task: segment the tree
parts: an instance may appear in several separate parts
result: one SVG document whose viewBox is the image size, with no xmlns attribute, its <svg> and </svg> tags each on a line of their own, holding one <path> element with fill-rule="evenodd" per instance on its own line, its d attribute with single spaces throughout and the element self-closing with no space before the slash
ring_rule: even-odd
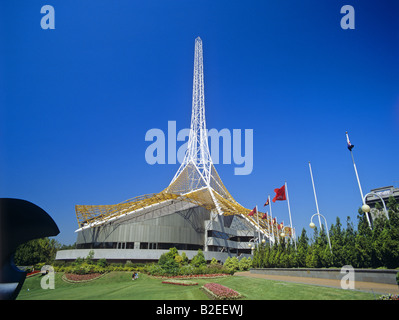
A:
<svg viewBox="0 0 399 320">
<path fill-rule="evenodd" d="M 54 239 L 50 239 L 46 237 L 46 238 L 35 239 L 27 242 L 19 246 L 16 251 L 14 256 L 14 260 L 16 265 L 33 265 L 39 263 L 52 264 L 55 258 L 57 250 L 62 246 Z"/>
<path fill-rule="evenodd" d="M 348 215 L 347 220 L 347 226 L 344 235 L 343 257 L 344 259 L 345 265 L 351 265 L 355 267 L 356 258 L 355 253 L 355 241 L 356 233 L 354 229 L 353 224 L 351 221 L 350 217 Z"/>
<path fill-rule="evenodd" d="M 239 268 L 239 262 L 237 257 L 235 256 L 233 257 L 228 257 L 225 261 L 223 266 L 227 269 L 230 271 L 228 272 L 234 272 L 238 270 Z"/>
<path fill-rule="evenodd" d="M 380 214 L 374 219 L 373 224 L 372 238 L 376 264 L 389 268 L 395 268 L 399 266 L 399 248 L 398 211 L 398 207 L 395 198 L 390 197 L 387 204 L 388 205 L 389 221 L 384 214 Z"/>
<path fill-rule="evenodd" d="M 177 274 L 179 266 L 179 264 L 175 259 L 176 256 L 178 256 L 178 252 L 176 248 L 170 248 L 168 252 L 161 255 L 158 261 L 158 264 L 166 273 L 171 274 Z"/>
<path fill-rule="evenodd" d="M 298 239 L 298 246 L 296 256 L 297 263 L 296 263 L 298 267 L 305 267 L 306 265 L 306 258 L 309 246 L 309 239 L 307 236 L 305 228 L 303 228 L 300 236 Z"/>
<path fill-rule="evenodd" d="M 388 209 L 389 219 L 383 214 L 378 215 L 373 219 L 371 229 L 366 216 L 360 208 L 358 212 L 356 230 L 349 216 L 346 221 L 346 229 L 342 225 L 340 219 L 336 217 L 336 223 L 332 225 L 329 231 L 332 251 L 331 253 L 326 231 L 323 227 L 319 232 L 316 227 L 311 240 L 307 236 L 304 228 L 297 242 L 297 251 L 287 242 L 281 240 L 279 244 L 275 243 L 272 247 L 266 246 L 257 246 L 253 259 L 253 266 L 257 268 L 284 267 L 340 267 L 344 265 L 351 265 L 356 268 L 376 268 L 380 267 L 399 268 L 399 203 L 391 196 L 386 203 Z M 376 203 L 376 209 L 383 207 Z M 232 265 L 230 259 L 227 264 Z"/>
<path fill-rule="evenodd" d="M 336 218 L 336 223 L 331 225 L 330 232 L 330 237 L 332 249 L 332 260 L 333 266 L 340 267 L 344 266 L 345 265 L 344 260 L 343 248 L 344 244 L 344 231 L 343 231 L 341 222 L 339 217 Z"/>
<path fill-rule="evenodd" d="M 191 262 L 192 265 L 196 267 L 198 267 L 206 265 L 206 261 L 203 253 L 201 249 L 198 249 L 197 255 L 194 256 Z"/>
<path fill-rule="evenodd" d="M 189 260 L 185 252 L 182 252 L 181 258 L 182 256 L 182 263 L 180 264 L 184 265 L 187 265 L 189 262 Z"/>
<path fill-rule="evenodd" d="M 248 260 L 246 257 L 244 257 L 239 260 L 238 267 L 239 270 L 242 271 L 246 271 L 250 269 L 252 265 L 252 260 L 249 256 Z"/>
</svg>

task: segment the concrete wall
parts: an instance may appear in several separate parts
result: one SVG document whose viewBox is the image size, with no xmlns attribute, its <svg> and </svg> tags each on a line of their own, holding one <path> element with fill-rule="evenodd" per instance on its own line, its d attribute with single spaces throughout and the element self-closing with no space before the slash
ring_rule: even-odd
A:
<svg viewBox="0 0 399 320">
<path fill-rule="evenodd" d="M 344 277 L 346 273 L 341 273 L 341 269 L 330 269 L 312 268 L 308 269 L 302 268 L 297 269 L 291 268 L 261 268 L 257 269 L 251 269 L 251 273 L 259 274 L 276 275 L 284 276 L 307 277 L 330 279 L 336 280 L 340 280 Z M 368 282 L 382 283 L 389 284 L 396 284 L 396 274 L 399 270 L 389 269 L 354 269 L 355 273 L 355 281 Z"/>
</svg>

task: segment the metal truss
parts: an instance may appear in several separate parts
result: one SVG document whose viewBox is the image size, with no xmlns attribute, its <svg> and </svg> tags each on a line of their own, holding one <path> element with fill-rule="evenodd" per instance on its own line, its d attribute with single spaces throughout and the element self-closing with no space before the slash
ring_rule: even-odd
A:
<svg viewBox="0 0 399 320">
<path fill-rule="evenodd" d="M 248 214 L 252 211 L 237 203 L 222 182 L 213 164 L 210 154 L 206 127 L 205 114 L 203 57 L 202 40 L 198 37 L 195 41 L 194 70 L 193 83 L 192 112 L 190 131 L 187 150 L 183 161 L 168 187 L 159 193 L 140 196 L 115 205 L 93 205 L 89 206 L 81 205 L 76 206 L 76 214 L 80 230 L 85 228 L 94 227 L 132 214 L 136 216 L 147 211 L 153 206 L 172 201 L 186 201 L 205 208 L 211 212 L 211 222 L 218 215 L 238 215 L 257 232 L 273 243 L 278 236 L 277 227 L 274 233 L 270 227 L 272 220 L 268 219 L 263 219 L 258 215 L 264 215 L 259 212 L 254 217 Z M 190 211 L 186 218 L 190 220 Z M 212 223 L 208 223 L 207 229 Z M 197 230 L 201 228 L 196 225 Z"/>
</svg>

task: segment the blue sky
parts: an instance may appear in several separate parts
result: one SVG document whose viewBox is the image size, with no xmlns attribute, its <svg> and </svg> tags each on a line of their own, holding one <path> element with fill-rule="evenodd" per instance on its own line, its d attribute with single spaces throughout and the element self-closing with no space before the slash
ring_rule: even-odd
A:
<svg viewBox="0 0 399 320">
<path fill-rule="evenodd" d="M 262 206 L 267 196 L 287 180 L 293 221 L 298 233 L 305 227 L 310 235 L 309 218 L 316 211 L 308 165 L 311 160 L 320 210 L 331 225 L 338 215 L 343 222 L 348 215 L 355 221 L 361 200 L 349 151 L 346 147 L 345 131 L 349 132 L 364 194 L 373 188 L 390 185 L 399 186 L 398 162 L 399 158 L 399 5 L 397 1 L 225 1 L 66 1 L 8 1 L 1 2 L 0 100 L 0 196 L 26 199 L 45 209 L 55 220 L 61 231 L 56 240 L 68 244 L 75 242 L 77 225 L 74 209 L 75 204 L 114 204 L 139 195 L 161 191 L 168 185 L 178 168 L 178 164 L 150 165 L 145 162 L 145 150 L 151 144 L 143 138 L 152 127 L 167 130 L 168 121 L 176 121 L 178 130 L 189 127 L 191 115 L 192 80 L 195 37 L 201 36 L 204 48 L 205 102 L 208 129 L 254 129 L 253 173 L 243 176 L 234 175 L 235 164 L 216 166 L 222 181 L 237 201 L 248 208 Z M 47 3 L 55 8 L 55 30 L 42 30 L 40 8 Z M 348 3 L 355 8 L 355 30 L 342 30 L 340 8 Z M 288 224 L 288 211 L 285 201 L 273 205 L 273 214 Z"/>
</svg>

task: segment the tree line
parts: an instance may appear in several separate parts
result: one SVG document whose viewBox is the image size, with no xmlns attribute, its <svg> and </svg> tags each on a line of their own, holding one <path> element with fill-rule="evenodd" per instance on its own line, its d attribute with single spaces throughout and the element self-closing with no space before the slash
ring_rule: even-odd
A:
<svg viewBox="0 0 399 320">
<path fill-rule="evenodd" d="M 372 229 L 370 228 L 366 217 L 359 208 L 357 219 L 357 229 L 349 217 L 347 217 L 345 228 L 337 216 L 335 224 L 331 225 L 329 232 L 332 249 L 330 249 L 325 228 L 315 229 L 312 238 L 308 237 L 304 228 L 297 240 L 296 249 L 293 243 L 283 241 L 270 247 L 267 243 L 256 247 L 253 258 L 253 268 L 290 268 L 294 267 L 317 268 L 340 267 L 344 265 L 351 265 L 356 268 L 386 268 L 393 269 L 399 267 L 399 206 L 394 197 L 390 197 L 387 203 L 389 219 L 381 212 L 372 222 Z M 376 208 L 381 210 L 381 206 L 377 203 Z"/>
</svg>

